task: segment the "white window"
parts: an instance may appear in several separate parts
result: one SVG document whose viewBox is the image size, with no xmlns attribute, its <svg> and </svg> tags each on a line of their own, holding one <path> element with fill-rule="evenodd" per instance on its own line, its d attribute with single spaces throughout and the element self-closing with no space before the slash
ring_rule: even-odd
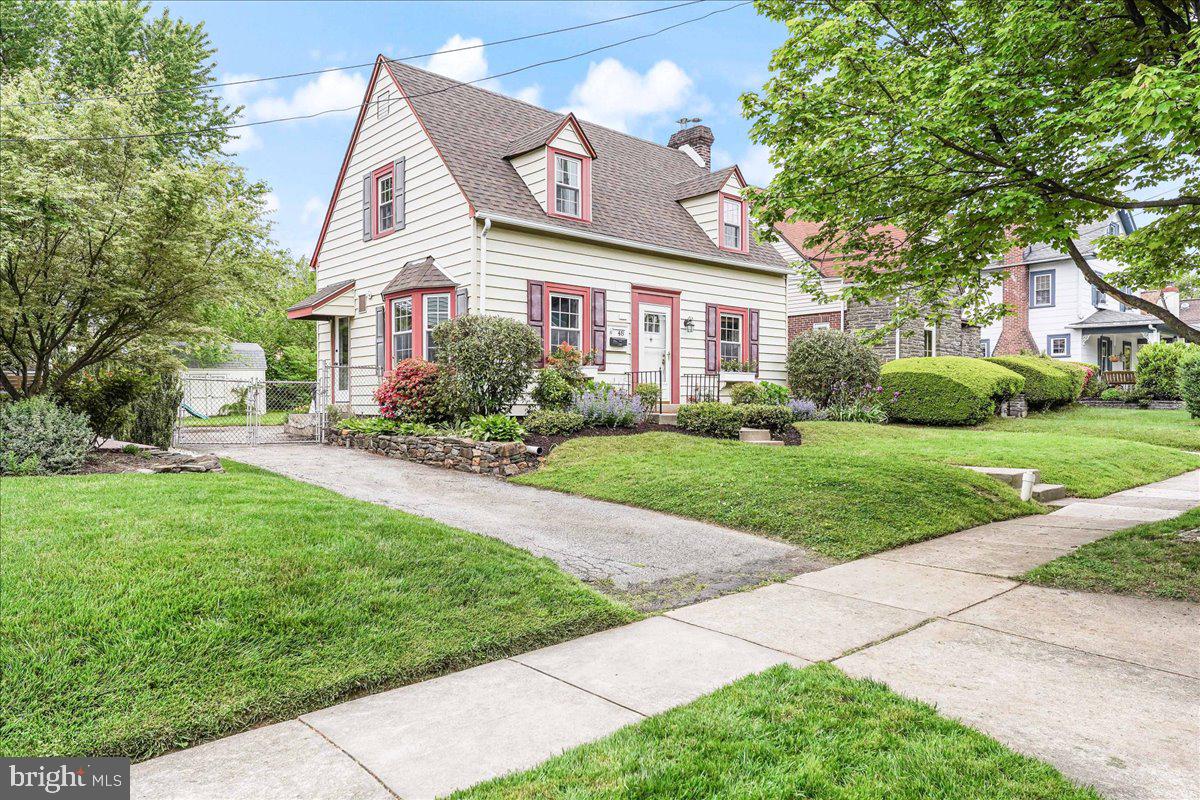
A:
<svg viewBox="0 0 1200 800">
<path fill-rule="evenodd" d="M 926 327 L 923 332 L 923 355 L 926 357 L 936 356 L 936 328 L 930 327 Z"/>
<path fill-rule="evenodd" d="M 376 108 L 377 119 L 382 119 L 390 114 L 391 106 L 391 96 L 390 91 L 384 91 L 378 96 Z"/>
<path fill-rule="evenodd" d="M 550 294 L 550 346 L 551 350 L 565 343 L 580 349 L 582 341 L 582 297 L 576 295 Z"/>
<path fill-rule="evenodd" d="M 1066 335 L 1056 335 L 1048 337 L 1048 354 L 1053 357 L 1065 357 L 1069 355 L 1069 337 Z"/>
<path fill-rule="evenodd" d="M 424 358 L 428 361 L 436 361 L 437 350 L 432 334 L 435 327 L 450 318 L 450 294 L 433 294 L 425 296 L 423 309 L 425 330 L 425 339 Z"/>
<path fill-rule="evenodd" d="M 413 326 L 412 303 L 411 296 L 394 300 L 392 307 L 393 312 L 392 357 L 393 365 L 402 360 L 413 357 Z"/>
<path fill-rule="evenodd" d="M 722 244 L 725 248 L 738 250 L 742 249 L 742 241 L 743 205 L 742 201 L 730 198 L 722 198 Z"/>
<path fill-rule="evenodd" d="M 979 352 L 980 357 L 987 358 L 989 355 L 990 341 L 987 339 L 980 339 Z"/>
<path fill-rule="evenodd" d="M 722 362 L 731 361 L 742 362 L 742 316 L 735 314 L 720 314 L 720 354 Z"/>
<path fill-rule="evenodd" d="M 377 233 L 391 230 L 394 224 L 393 189 L 393 174 L 389 172 L 380 176 L 377 180 Z"/>
<path fill-rule="evenodd" d="M 816 331 L 829 330 L 831 327 L 830 323 L 814 323 L 811 330 Z"/>
<path fill-rule="evenodd" d="M 573 158 L 559 154 L 555 154 L 555 168 L 554 172 L 555 192 L 555 209 L 556 213 L 574 217 L 581 217 L 582 163 L 580 159 Z"/>
<path fill-rule="evenodd" d="M 1049 272 L 1033 273 L 1031 281 L 1032 285 L 1031 307 L 1054 306 L 1054 288 L 1053 273 Z"/>
</svg>

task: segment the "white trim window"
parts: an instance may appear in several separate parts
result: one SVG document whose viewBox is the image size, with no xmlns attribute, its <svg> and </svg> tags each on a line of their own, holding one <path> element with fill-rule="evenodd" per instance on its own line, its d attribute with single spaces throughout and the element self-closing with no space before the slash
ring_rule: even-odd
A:
<svg viewBox="0 0 1200 800">
<path fill-rule="evenodd" d="M 411 297 L 404 297 L 393 300 L 392 305 L 393 322 L 392 329 L 392 361 L 393 365 L 403 360 L 413 357 L 413 302 Z"/>
<path fill-rule="evenodd" d="M 555 189 L 555 212 L 566 216 L 577 217 L 582 217 L 582 160 L 555 153 L 554 181 Z"/>
<path fill-rule="evenodd" d="M 1049 272 L 1034 273 L 1032 280 L 1033 287 L 1031 302 L 1032 307 L 1048 307 L 1054 305 L 1054 299 L 1053 274 Z"/>
<path fill-rule="evenodd" d="M 722 246 L 728 249 L 737 250 L 742 249 L 743 233 L 743 201 L 727 197 L 722 199 Z"/>
<path fill-rule="evenodd" d="M 388 172 L 377 179 L 377 207 L 378 211 L 377 230 L 381 233 L 391 230 L 394 226 L 394 211 L 393 200 L 394 172 Z"/>
<path fill-rule="evenodd" d="M 932 357 L 937 355 L 936 348 L 936 326 L 925 327 L 923 331 L 923 356 L 928 357 Z"/>
<path fill-rule="evenodd" d="M 1069 343 L 1069 337 L 1066 335 L 1053 335 L 1048 338 L 1047 349 L 1048 354 L 1052 357 L 1068 357 L 1070 352 Z"/>
<path fill-rule="evenodd" d="M 433 331 L 436 326 L 450 319 L 450 294 L 428 294 L 423 299 L 424 331 L 424 358 L 428 361 L 436 361 L 437 349 L 433 336 Z"/>
<path fill-rule="evenodd" d="M 742 362 L 742 316 L 738 314 L 720 314 L 720 358 L 721 362 L 730 361 Z"/>
<path fill-rule="evenodd" d="M 583 298 L 578 295 L 550 293 L 550 312 L 549 343 L 551 351 L 563 344 L 569 344 L 577 348 L 582 347 L 582 316 Z"/>
</svg>

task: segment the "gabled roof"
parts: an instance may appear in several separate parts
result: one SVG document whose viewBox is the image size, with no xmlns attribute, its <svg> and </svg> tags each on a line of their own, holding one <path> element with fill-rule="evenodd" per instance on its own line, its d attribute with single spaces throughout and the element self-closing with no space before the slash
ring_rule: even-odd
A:
<svg viewBox="0 0 1200 800">
<path fill-rule="evenodd" d="M 783 239 L 819 272 L 824 278 L 833 278 L 840 277 L 848 266 L 860 266 L 867 260 L 864 254 L 846 254 L 840 251 L 835 244 L 812 247 L 805 245 L 806 240 L 820 232 L 822 223 L 804 220 L 775 223 L 775 229 Z M 872 234 L 886 234 L 898 243 L 903 243 L 907 238 L 905 232 L 894 226 L 887 225 L 871 226 L 867 231 Z"/>
<path fill-rule="evenodd" d="M 380 294 L 386 295 L 419 289 L 453 287 L 458 285 L 439 268 L 435 264 L 432 255 L 424 258 L 407 262 L 384 288 Z"/>
<path fill-rule="evenodd" d="M 731 175 L 736 174 L 741 184 L 746 185 L 737 166 L 733 165 L 718 171 L 702 175 L 679 182 L 675 187 L 675 200 L 682 200 L 718 191 L 725 185 Z"/>
<path fill-rule="evenodd" d="M 1136 327 L 1145 327 L 1153 325 L 1162 325 L 1161 321 L 1155 317 L 1135 312 L 1124 312 L 1106 309 L 1100 309 L 1081 321 L 1065 326 L 1074 329 L 1090 329 Z"/>
<path fill-rule="evenodd" d="M 572 124 L 579 133 L 582 144 L 592 158 L 596 157 L 595 151 L 588 140 L 585 132 L 573 113 L 568 113 L 518 138 L 510 143 L 504 157 L 512 157 L 546 145 L 555 138 L 567 124 Z"/>
<path fill-rule="evenodd" d="M 419 119 L 477 216 L 495 215 L 514 218 L 550 229 L 607 237 L 650 248 L 668 248 L 698 257 L 781 270 L 787 265 L 769 244 L 751 241 L 748 254 L 720 250 L 675 198 L 676 186 L 685 180 L 710 177 L 708 171 L 683 152 L 581 120 L 578 126 L 596 154 L 592 170 L 592 221 L 586 222 L 547 215 L 506 157 L 526 137 L 534 139 L 565 121 L 563 115 L 399 62 L 382 61 Z"/>
<path fill-rule="evenodd" d="M 354 287 L 355 280 L 342 280 L 318 289 L 316 292 L 286 309 L 289 316 L 296 314 L 312 311 Z"/>
<path fill-rule="evenodd" d="M 1180 319 L 1189 325 L 1195 327 L 1200 325 L 1200 298 L 1183 298 L 1180 303 L 1180 311 L 1178 315 Z"/>
</svg>

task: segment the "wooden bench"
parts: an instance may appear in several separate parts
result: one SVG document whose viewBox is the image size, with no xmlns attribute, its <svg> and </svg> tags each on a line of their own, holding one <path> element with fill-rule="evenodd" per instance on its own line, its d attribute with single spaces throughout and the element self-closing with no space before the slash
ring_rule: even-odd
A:
<svg viewBox="0 0 1200 800">
<path fill-rule="evenodd" d="M 1119 370 L 1115 371 L 1108 371 L 1103 373 L 1103 380 L 1110 386 L 1133 386 L 1136 382 L 1136 375 L 1134 371 L 1130 370 Z"/>
</svg>

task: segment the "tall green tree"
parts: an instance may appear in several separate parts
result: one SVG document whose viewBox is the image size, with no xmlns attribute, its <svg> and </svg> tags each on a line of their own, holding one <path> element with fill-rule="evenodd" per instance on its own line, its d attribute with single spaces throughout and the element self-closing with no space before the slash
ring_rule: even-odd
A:
<svg viewBox="0 0 1200 800">
<path fill-rule="evenodd" d="M 1200 262 L 1200 0 L 973 0 L 914 2 L 907 0 L 757 0 L 758 11 L 787 25 L 788 37 L 771 58 L 772 76 L 761 92 L 742 97 L 755 141 L 770 147 L 778 174 L 751 199 L 759 219 L 768 224 L 791 218 L 822 220 L 824 228 L 809 244 L 869 254 L 860 264 L 847 267 L 848 297 L 858 300 L 899 296 L 911 298 L 899 313 L 913 315 L 923 306 L 943 314 L 951 303 L 974 306 L 982 322 L 1006 312 L 985 298 L 995 278 L 980 271 L 1015 245 L 1048 242 L 1069 255 L 1090 284 L 1127 305 L 1157 317 L 1182 338 L 1200 343 L 1200 332 L 1136 292 L 1195 280 Z M 1076 231 L 1095 226 L 1118 210 L 1157 216 L 1128 237 L 1107 237 L 1098 242 L 1101 256 L 1117 260 L 1122 269 L 1102 276 L 1094 271 L 1071 238 Z M 900 241 L 879 228 L 888 224 L 907 232 Z"/>
</svg>

